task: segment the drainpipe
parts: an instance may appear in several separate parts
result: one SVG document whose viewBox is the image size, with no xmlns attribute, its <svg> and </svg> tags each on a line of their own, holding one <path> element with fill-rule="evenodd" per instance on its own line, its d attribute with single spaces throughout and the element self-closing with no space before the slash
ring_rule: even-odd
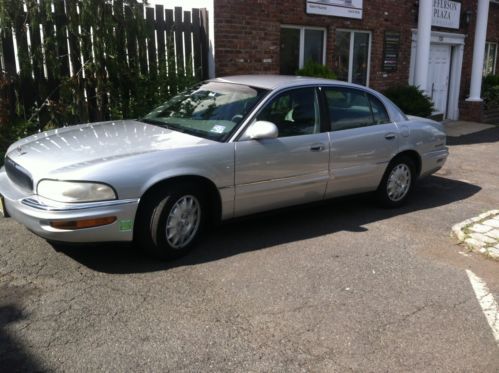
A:
<svg viewBox="0 0 499 373">
<path fill-rule="evenodd" d="M 471 77 L 470 90 L 469 98 L 465 101 L 477 102 L 481 102 L 481 91 L 483 68 L 485 49 L 486 37 L 488 20 L 489 6 L 489 0 L 479 0 L 478 5 L 474 43 L 473 57 Z"/>
<path fill-rule="evenodd" d="M 427 87 L 429 58 L 430 52 L 431 33 L 432 13 L 432 0 L 420 0 L 419 3 L 418 24 L 416 53 L 415 76 L 415 85 L 428 94 Z"/>
</svg>

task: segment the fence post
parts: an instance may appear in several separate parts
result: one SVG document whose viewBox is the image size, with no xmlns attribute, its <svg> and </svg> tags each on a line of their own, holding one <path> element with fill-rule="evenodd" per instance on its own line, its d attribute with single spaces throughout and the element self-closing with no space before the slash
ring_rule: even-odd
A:
<svg viewBox="0 0 499 373">
<path fill-rule="evenodd" d="M 202 79 L 209 79 L 209 66 L 208 62 L 209 52 L 209 27 L 207 9 L 201 9 L 201 40 L 202 72 Z"/>
<path fill-rule="evenodd" d="M 11 17 L 10 26 L 3 26 L 0 32 L 0 68 L 2 76 L 2 102 L 9 100 L 8 115 L 12 120 L 16 118 L 15 108 L 20 108 L 19 113 L 32 120 L 37 115 L 41 130 L 51 119 L 56 125 L 85 121 L 93 121 L 123 116 L 140 115 L 141 111 L 176 93 L 194 77 L 200 79 L 208 77 L 208 19 L 206 9 L 184 10 L 181 6 L 170 9 L 158 4 L 151 8 L 138 1 L 54 0 L 21 0 L 10 2 L 13 7 L 8 12 Z"/>
</svg>

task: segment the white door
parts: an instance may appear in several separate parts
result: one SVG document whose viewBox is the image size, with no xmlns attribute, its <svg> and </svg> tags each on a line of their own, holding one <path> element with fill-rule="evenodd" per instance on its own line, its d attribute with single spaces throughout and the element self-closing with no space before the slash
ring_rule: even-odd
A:
<svg viewBox="0 0 499 373">
<path fill-rule="evenodd" d="M 434 104 L 436 112 L 441 113 L 446 117 L 447 106 L 449 86 L 450 69 L 451 61 L 451 45 L 431 44 L 427 88 L 429 94 Z"/>
</svg>

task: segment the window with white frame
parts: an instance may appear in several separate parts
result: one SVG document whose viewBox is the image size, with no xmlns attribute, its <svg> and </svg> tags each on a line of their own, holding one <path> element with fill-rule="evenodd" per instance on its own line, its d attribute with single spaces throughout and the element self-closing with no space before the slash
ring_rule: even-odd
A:
<svg viewBox="0 0 499 373">
<path fill-rule="evenodd" d="M 366 31 L 346 30 L 338 30 L 336 33 L 336 39 L 334 55 L 335 63 L 335 71 L 339 80 L 350 82 L 367 86 L 369 82 L 370 54 L 371 50 L 371 33 Z"/>
<path fill-rule="evenodd" d="M 497 56 L 498 50 L 498 45 L 497 43 L 487 42 L 485 48 L 484 64 L 483 71 L 483 75 L 485 76 L 496 73 Z"/>
<path fill-rule="evenodd" d="M 311 60 L 321 64 L 325 64 L 325 59 L 326 33 L 325 29 L 321 28 L 290 26 L 282 26 L 280 40 L 280 73 L 287 75 L 294 75 L 298 69 L 302 68 L 307 61 Z"/>
</svg>

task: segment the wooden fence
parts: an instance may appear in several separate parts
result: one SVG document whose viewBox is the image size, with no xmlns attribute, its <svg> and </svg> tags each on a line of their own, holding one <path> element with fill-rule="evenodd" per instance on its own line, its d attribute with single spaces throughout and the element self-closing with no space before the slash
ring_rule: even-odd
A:
<svg viewBox="0 0 499 373">
<path fill-rule="evenodd" d="M 0 77 L 1 97 L 8 106 L 9 114 L 1 113 L 0 118 L 18 116 L 35 119 L 41 129 L 60 112 L 62 117 L 56 125 L 69 124 L 81 121 L 93 121 L 119 117 L 128 117 L 141 114 L 147 105 L 156 105 L 161 100 L 174 94 L 188 83 L 208 77 L 208 18 L 206 9 L 184 10 L 180 8 L 166 9 L 161 5 L 146 7 L 136 1 L 117 0 L 100 2 L 95 10 L 95 23 L 91 27 L 83 18 L 93 17 L 84 1 L 66 0 L 13 1 L 15 9 L 10 10 L 11 25 L 1 25 L 0 52 Z"/>
</svg>

